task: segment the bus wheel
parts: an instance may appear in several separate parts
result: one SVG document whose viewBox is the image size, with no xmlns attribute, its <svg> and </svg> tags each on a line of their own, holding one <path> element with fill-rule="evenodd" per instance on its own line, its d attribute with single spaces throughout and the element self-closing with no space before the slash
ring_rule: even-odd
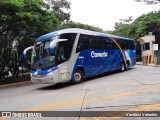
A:
<svg viewBox="0 0 160 120">
<path fill-rule="evenodd" d="M 84 73 L 80 70 L 76 70 L 74 74 L 74 76 L 73 83 L 76 84 L 82 82 L 84 78 Z"/>
<path fill-rule="evenodd" d="M 122 61 L 120 71 L 123 72 L 125 71 L 125 65 Z"/>
<path fill-rule="evenodd" d="M 125 68 L 126 72 L 129 68 L 129 61 L 127 61 Z"/>
</svg>

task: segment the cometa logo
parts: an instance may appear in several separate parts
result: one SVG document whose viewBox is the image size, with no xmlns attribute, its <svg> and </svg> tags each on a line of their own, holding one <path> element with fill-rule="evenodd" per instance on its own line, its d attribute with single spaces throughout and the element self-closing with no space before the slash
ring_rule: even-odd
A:
<svg viewBox="0 0 160 120">
<path fill-rule="evenodd" d="M 107 52 L 97 53 L 93 51 L 92 50 L 91 55 L 92 58 L 100 57 L 104 58 L 102 57 L 108 57 L 108 53 Z"/>
</svg>

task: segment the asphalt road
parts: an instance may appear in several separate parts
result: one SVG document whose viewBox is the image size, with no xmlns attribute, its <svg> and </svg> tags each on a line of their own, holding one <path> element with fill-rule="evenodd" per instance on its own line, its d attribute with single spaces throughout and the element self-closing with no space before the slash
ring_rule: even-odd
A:
<svg viewBox="0 0 160 120">
<path fill-rule="evenodd" d="M 40 84 L 32 84 L 32 83 L 25 85 L 14 86 L 10 87 L 0 88 L 0 111 L 156 111 L 160 111 L 160 67 L 154 67 L 148 66 L 136 65 L 135 67 L 129 70 L 124 72 L 120 72 L 108 73 L 104 75 L 94 77 L 87 79 L 81 84 L 73 85 L 69 83 L 60 84 L 56 85 Z M 77 117 L 55 117 L 53 118 L 49 117 L 40 119 L 65 119 L 69 120 L 71 119 L 75 120 L 79 119 L 83 120 L 88 119 L 96 120 L 95 119 L 131 119 L 128 117 L 108 117 L 110 118 L 105 117 L 99 118 L 101 117 L 79 117 L 82 113 L 80 112 Z M 132 119 L 152 119 L 149 117 L 132 117 Z M 0 119 L 12 119 L 17 120 L 23 118 L 0 118 Z M 153 119 L 160 119 L 160 117 L 154 117 Z M 30 120 L 34 118 L 29 118 Z"/>
</svg>

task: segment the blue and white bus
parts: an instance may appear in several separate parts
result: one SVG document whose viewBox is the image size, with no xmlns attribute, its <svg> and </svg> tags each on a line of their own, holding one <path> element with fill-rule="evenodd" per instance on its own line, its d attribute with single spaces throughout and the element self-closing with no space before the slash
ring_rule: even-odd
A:
<svg viewBox="0 0 160 120">
<path fill-rule="evenodd" d="M 134 41 L 133 39 L 120 37 L 103 33 L 86 30 L 74 28 L 67 29 L 61 30 L 47 34 L 41 36 L 35 40 L 34 46 L 29 47 L 24 50 L 24 55 L 26 58 L 26 52 L 31 49 L 32 50 L 31 61 L 31 67 L 30 74 L 32 83 L 49 83 L 54 84 L 62 82 L 71 81 L 74 83 L 80 83 L 84 78 L 101 74 L 107 72 L 117 70 L 125 71 L 129 68 L 134 66 L 136 62 L 136 53 Z"/>
</svg>

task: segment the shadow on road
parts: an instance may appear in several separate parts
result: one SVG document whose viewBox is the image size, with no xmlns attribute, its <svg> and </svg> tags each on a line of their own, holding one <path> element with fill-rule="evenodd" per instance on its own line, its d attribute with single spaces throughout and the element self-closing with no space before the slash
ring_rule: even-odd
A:
<svg viewBox="0 0 160 120">
<path fill-rule="evenodd" d="M 60 83 L 53 85 L 46 86 L 44 87 L 38 88 L 38 90 L 55 90 L 64 88 L 76 85 L 78 84 L 73 84 L 70 82 L 66 82 L 64 83 Z M 79 84 L 82 84 L 89 81 L 98 79 L 99 78 L 100 78 L 112 75 L 116 73 L 117 74 L 118 73 L 122 73 L 124 72 L 115 71 L 111 71 L 113 72 L 102 73 L 104 74 L 94 76 L 92 77 L 85 78 L 85 80 L 81 83 Z M 130 68 L 129 71 L 133 69 L 134 68 Z"/>
</svg>

